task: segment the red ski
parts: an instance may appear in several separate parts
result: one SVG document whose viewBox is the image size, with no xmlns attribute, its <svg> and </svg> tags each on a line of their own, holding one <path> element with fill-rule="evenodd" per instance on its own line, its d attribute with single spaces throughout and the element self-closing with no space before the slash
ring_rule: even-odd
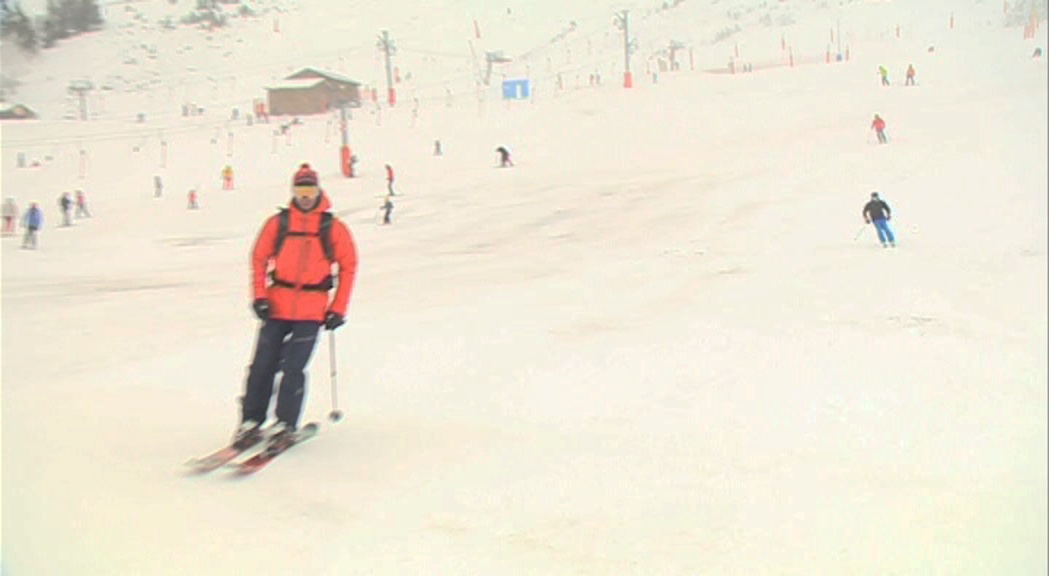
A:
<svg viewBox="0 0 1049 576">
<path fill-rule="evenodd" d="M 266 438 L 265 431 L 249 441 L 239 443 L 232 443 L 206 456 L 191 459 L 184 464 L 191 469 L 190 473 L 203 474 L 213 471 L 234 460 L 239 456 L 249 451 L 263 442 Z"/>
<path fill-rule="evenodd" d="M 294 446 L 312 438 L 319 431 L 319 424 L 312 422 L 307 424 L 293 434 L 291 438 L 286 438 L 282 441 L 278 438 L 271 438 L 264 449 L 246 460 L 232 464 L 236 475 L 250 475 L 265 467 L 278 456 Z"/>
</svg>

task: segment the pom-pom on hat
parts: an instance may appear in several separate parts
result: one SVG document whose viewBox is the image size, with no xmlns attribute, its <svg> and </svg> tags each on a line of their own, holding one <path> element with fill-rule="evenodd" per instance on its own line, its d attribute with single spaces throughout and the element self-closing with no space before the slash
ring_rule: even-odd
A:
<svg viewBox="0 0 1049 576">
<path fill-rule="evenodd" d="M 311 169 L 308 163 L 303 163 L 295 174 L 293 180 L 293 186 L 318 186 L 319 182 L 317 173 Z"/>
</svg>

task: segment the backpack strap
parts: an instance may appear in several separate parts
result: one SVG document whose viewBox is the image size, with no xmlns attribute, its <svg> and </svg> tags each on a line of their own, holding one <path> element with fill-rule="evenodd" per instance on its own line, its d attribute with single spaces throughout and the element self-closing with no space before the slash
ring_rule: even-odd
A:
<svg viewBox="0 0 1049 576">
<path fill-rule="evenodd" d="M 290 216 L 289 209 L 287 208 L 281 208 L 278 215 L 279 221 L 278 229 L 273 252 L 273 256 L 276 257 L 279 253 L 281 249 L 288 232 Z"/>
<path fill-rule="evenodd" d="M 333 215 L 329 212 L 322 212 L 319 230 L 319 235 L 322 246 L 329 263 L 335 261 L 333 248 L 331 238 L 331 228 L 333 219 Z"/>
</svg>

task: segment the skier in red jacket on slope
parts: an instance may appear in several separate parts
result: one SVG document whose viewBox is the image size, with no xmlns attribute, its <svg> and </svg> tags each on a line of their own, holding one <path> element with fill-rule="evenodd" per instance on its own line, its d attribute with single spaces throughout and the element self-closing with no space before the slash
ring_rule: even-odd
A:
<svg viewBox="0 0 1049 576">
<path fill-rule="evenodd" d="M 333 331 L 343 324 L 357 269 L 357 250 L 350 230 L 329 212 L 331 204 L 319 185 L 318 176 L 307 164 L 303 164 L 293 177 L 293 197 L 287 207 L 266 220 L 252 250 L 252 269 L 253 309 L 261 323 L 242 401 L 242 417 L 234 442 L 245 444 L 254 443 L 261 434 L 261 426 L 266 421 L 277 372 L 282 372 L 275 409 L 276 422 L 274 437 L 293 434 L 298 425 L 305 391 L 305 368 L 312 354 L 320 327 Z M 337 265 L 337 277 L 332 277 L 332 264 Z"/>
</svg>

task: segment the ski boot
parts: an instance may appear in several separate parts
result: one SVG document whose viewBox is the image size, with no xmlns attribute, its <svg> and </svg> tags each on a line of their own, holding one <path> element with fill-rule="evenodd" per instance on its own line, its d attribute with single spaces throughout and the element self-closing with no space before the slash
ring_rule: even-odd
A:
<svg viewBox="0 0 1049 576">
<path fill-rule="evenodd" d="M 297 441 L 297 431 L 295 427 L 285 422 L 279 421 L 268 429 L 268 436 L 269 440 L 267 444 L 266 450 L 270 452 L 281 452 L 287 449 Z"/>
<path fill-rule="evenodd" d="M 262 437 L 261 424 L 252 420 L 246 420 L 239 425 L 232 442 L 232 446 L 239 449 L 245 449 L 259 442 Z"/>
</svg>

